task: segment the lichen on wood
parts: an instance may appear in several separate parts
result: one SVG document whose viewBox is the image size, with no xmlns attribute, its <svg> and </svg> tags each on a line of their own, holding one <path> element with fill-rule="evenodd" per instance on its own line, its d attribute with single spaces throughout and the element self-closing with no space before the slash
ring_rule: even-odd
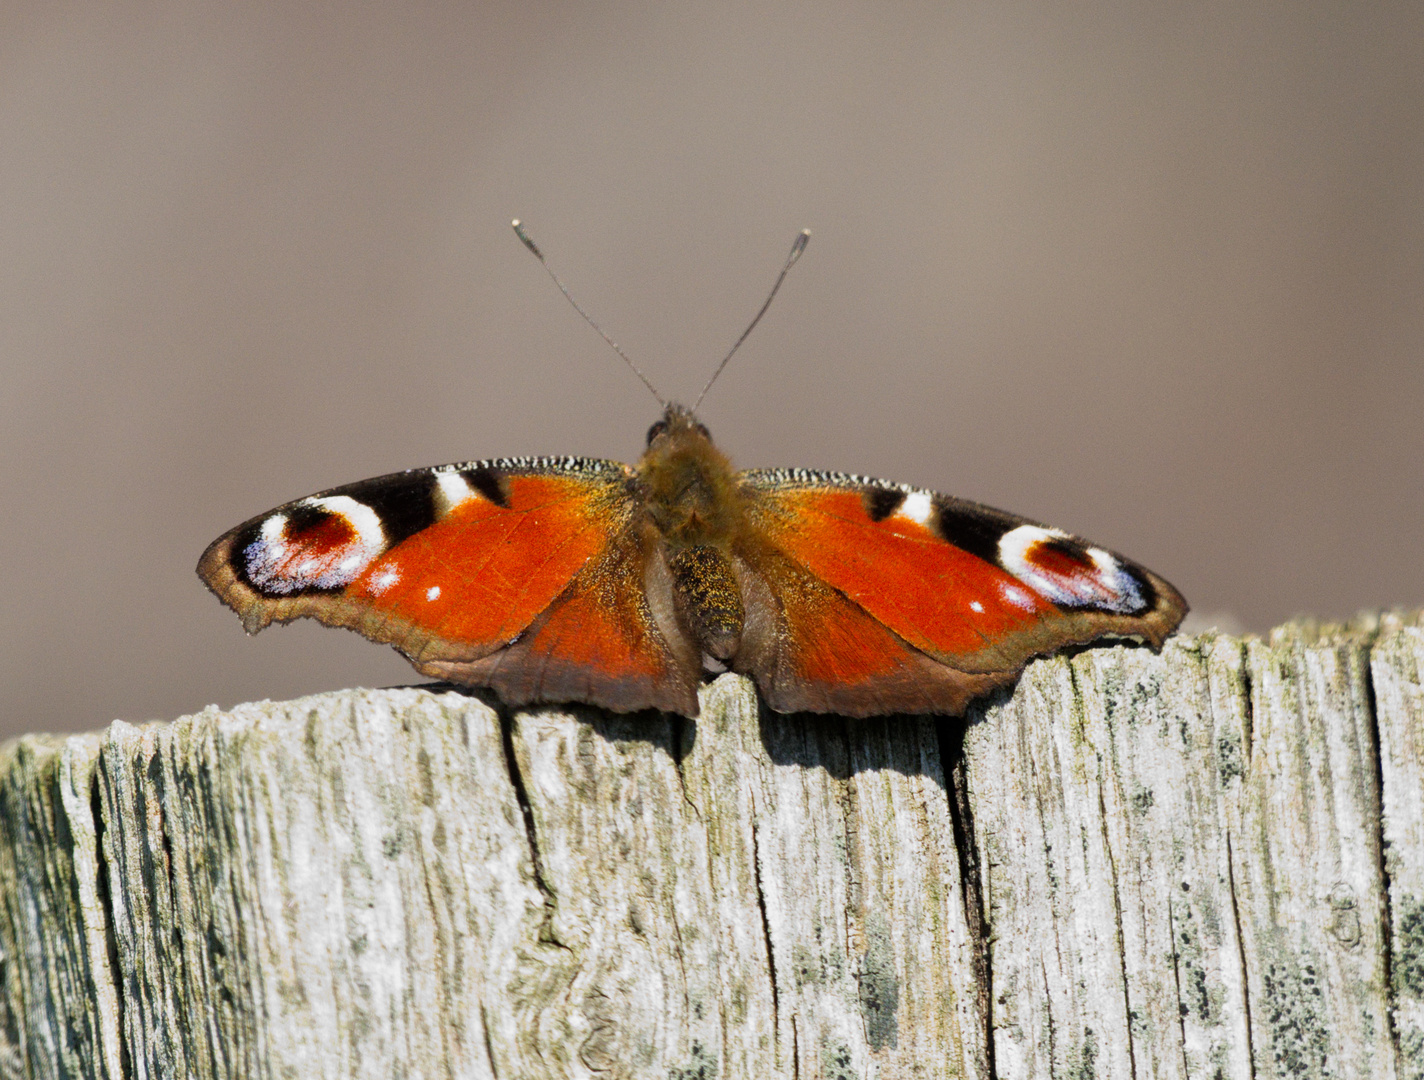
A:
<svg viewBox="0 0 1424 1080">
<path fill-rule="evenodd" d="M 1264 640 L 1178 636 L 1160 654 L 1128 647 L 1088 649 L 1032 664 L 1015 688 L 963 718 L 781 716 L 762 709 L 748 683 L 727 675 L 704 689 L 701 719 L 568 708 L 509 711 L 486 697 L 416 688 L 346 691 L 68 738 L 31 736 L 0 748 L 0 1077 L 827 1077 L 1424 1077 L 1424 629 L 1418 616 L 1386 615 L 1332 628 L 1292 623 Z"/>
</svg>

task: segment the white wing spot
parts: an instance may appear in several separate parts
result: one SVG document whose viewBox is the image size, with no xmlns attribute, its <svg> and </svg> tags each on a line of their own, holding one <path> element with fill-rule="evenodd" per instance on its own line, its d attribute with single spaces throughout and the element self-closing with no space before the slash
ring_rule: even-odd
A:
<svg viewBox="0 0 1424 1080">
<path fill-rule="evenodd" d="M 427 601 L 434 601 L 441 595 L 441 588 L 438 586 L 431 586 L 426 592 Z"/>
<path fill-rule="evenodd" d="M 1145 605 L 1138 582 L 1114 556 L 1100 548 L 1090 547 L 1086 550 L 1097 571 L 1098 580 L 1108 591 L 1108 598 L 1098 601 L 1099 605 L 1113 611 L 1127 613 L 1140 611 Z"/>
<path fill-rule="evenodd" d="M 894 516 L 905 518 L 921 525 L 927 525 L 933 512 L 932 496 L 930 492 L 919 490 L 914 490 L 908 493 L 896 511 Z"/>
<path fill-rule="evenodd" d="M 1033 611 L 1037 606 L 1034 597 L 1025 590 L 1006 582 L 1000 584 L 1000 592 L 1003 600 L 1027 611 Z"/>
<path fill-rule="evenodd" d="M 389 566 L 382 569 L 373 576 L 367 586 L 367 590 L 374 595 L 380 595 L 387 591 L 400 580 L 400 570 L 394 566 Z"/>
<path fill-rule="evenodd" d="M 436 501 L 439 514 L 442 518 L 476 494 L 462 475 L 454 470 L 436 473 Z"/>
<path fill-rule="evenodd" d="M 981 602 L 974 600 L 976 601 L 970 601 L 969 608 L 977 613 L 984 613 L 984 608 Z"/>
</svg>

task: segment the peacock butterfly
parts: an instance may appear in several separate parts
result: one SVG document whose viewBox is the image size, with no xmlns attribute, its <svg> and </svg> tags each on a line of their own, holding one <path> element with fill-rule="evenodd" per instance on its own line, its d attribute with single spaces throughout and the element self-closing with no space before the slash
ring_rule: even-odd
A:
<svg viewBox="0 0 1424 1080">
<path fill-rule="evenodd" d="M 253 518 L 213 541 L 201 558 L 197 573 L 253 634 L 269 624 L 308 616 L 394 646 L 422 673 L 464 685 L 490 687 L 508 704 L 579 701 L 620 712 L 654 708 L 696 717 L 702 675 L 730 670 L 752 676 L 771 709 L 866 716 L 901 712 L 959 714 L 974 697 L 1013 681 L 1031 657 L 1113 636 L 1140 639 L 1158 648 L 1188 611 L 1178 590 L 1138 564 L 1063 531 L 951 496 L 859 476 L 794 469 L 735 470 L 691 409 L 666 403 L 637 465 L 573 457 L 497 459 L 410 470 L 323 491 Z M 750 333 L 810 236 L 803 232 Z M 516 233 L 543 263 L 543 256 L 516 221 Z"/>
</svg>

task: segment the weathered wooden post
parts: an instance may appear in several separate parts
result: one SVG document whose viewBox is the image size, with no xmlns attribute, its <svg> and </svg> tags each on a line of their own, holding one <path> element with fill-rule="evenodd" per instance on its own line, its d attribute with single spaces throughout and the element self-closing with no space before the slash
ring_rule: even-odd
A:
<svg viewBox="0 0 1424 1080">
<path fill-rule="evenodd" d="M 958 721 L 912 718 L 853 721 L 762 712 L 748 684 L 726 675 L 706 690 L 701 720 L 564 709 L 507 712 L 479 698 L 420 690 L 348 691 L 64 739 L 30 736 L 0 750 L 0 1077 L 24 1077 L 930 1078 L 935 1077 L 1424 1077 L 1424 620 L 1416 613 L 1322 628 L 1292 623 L 1265 639 L 1173 638 L 1162 652 L 1106 647 L 1032 664 L 1015 691 Z"/>
</svg>

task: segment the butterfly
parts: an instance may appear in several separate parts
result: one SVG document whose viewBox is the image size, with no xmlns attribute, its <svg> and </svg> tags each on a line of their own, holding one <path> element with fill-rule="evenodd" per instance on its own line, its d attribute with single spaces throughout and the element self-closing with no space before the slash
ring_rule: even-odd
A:
<svg viewBox="0 0 1424 1080">
<path fill-rule="evenodd" d="M 654 709 L 695 717 L 702 678 L 728 670 L 751 676 L 771 710 L 866 716 L 896 713 L 960 714 L 973 699 L 1012 682 L 1032 657 L 1106 638 L 1133 638 L 1159 647 L 1188 611 L 1181 593 L 1152 571 L 1072 534 L 962 499 L 865 477 L 798 469 L 735 469 L 691 408 L 667 403 L 636 465 L 577 457 L 496 459 L 410 470 L 323 491 L 253 518 L 222 535 L 202 555 L 197 574 L 252 632 L 305 616 L 394 646 L 423 674 L 466 686 L 491 688 L 507 705 L 577 701 L 620 712 Z"/>
</svg>

